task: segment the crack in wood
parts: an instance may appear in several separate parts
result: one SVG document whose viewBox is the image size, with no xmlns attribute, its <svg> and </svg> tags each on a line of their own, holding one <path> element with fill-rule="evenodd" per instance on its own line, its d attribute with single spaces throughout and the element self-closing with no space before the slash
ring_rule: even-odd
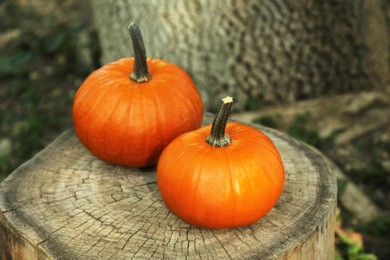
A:
<svg viewBox="0 0 390 260">
<path fill-rule="evenodd" d="M 240 258 L 251 257 L 260 259 L 285 252 L 300 250 L 311 250 L 305 246 L 315 245 L 320 255 L 328 256 L 333 247 L 330 243 L 324 244 L 331 236 L 331 231 L 334 226 L 322 226 L 325 218 L 330 218 L 329 209 L 335 206 L 335 197 L 332 168 L 325 159 L 315 151 L 276 132 L 266 129 L 266 133 L 271 137 L 280 151 L 287 171 L 286 182 L 282 195 L 273 210 L 261 220 L 250 226 L 235 229 L 212 231 L 188 225 L 174 215 L 167 209 L 158 193 L 153 169 L 143 172 L 138 169 L 112 166 L 93 158 L 78 142 L 73 132 L 69 131 L 40 153 L 38 162 L 32 159 L 17 170 L 6 184 L 0 183 L 0 221 L 7 221 L 1 227 L 11 226 L 16 230 L 23 233 L 24 244 L 32 243 L 38 255 L 54 257 L 60 255 L 69 256 L 69 259 L 95 259 L 99 255 L 106 259 L 137 258 L 199 258 L 208 259 L 212 257 L 223 258 Z M 0 238 L 8 245 L 13 240 L 5 239 L 4 233 L 0 233 Z M 63 150 L 51 150 L 52 146 L 64 146 Z M 324 160 L 320 163 L 312 163 L 312 160 Z"/>
</svg>

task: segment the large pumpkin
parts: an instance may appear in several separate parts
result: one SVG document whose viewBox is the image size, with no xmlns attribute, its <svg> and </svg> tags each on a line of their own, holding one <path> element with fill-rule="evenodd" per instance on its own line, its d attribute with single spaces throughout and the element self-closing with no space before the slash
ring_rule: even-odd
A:
<svg viewBox="0 0 390 260">
<path fill-rule="evenodd" d="M 248 225 L 258 220 L 271 210 L 277 201 L 282 191 L 285 175 L 283 164 L 277 149 L 269 138 L 257 129 L 240 123 L 227 123 L 232 100 L 228 97 L 223 100 L 212 126 L 208 126 L 181 135 L 169 144 L 162 154 L 157 167 L 157 183 L 159 191 L 167 207 L 180 218 L 193 225 L 209 228 L 227 228 Z"/>
<path fill-rule="evenodd" d="M 173 64 L 157 59 L 147 59 L 143 45 L 141 33 L 134 23 L 128 27 L 134 43 L 135 58 L 124 58 L 106 65 L 95 71 L 84 81 L 75 95 L 73 109 L 73 121 L 76 134 L 80 140 L 93 154 L 102 159 L 115 164 L 140 167 L 152 165 L 156 163 L 162 151 L 174 138 L 183 133 L 200 127 L 203 114 L 203 106 L 201 98 L 191 78 L 184 70 Z"/>
</svg>

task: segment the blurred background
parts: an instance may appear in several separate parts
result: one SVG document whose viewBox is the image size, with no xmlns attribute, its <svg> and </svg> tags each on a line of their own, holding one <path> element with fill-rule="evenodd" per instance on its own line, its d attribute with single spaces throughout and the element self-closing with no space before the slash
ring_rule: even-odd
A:
<svg viewBox="0 0 390 260">
<path fill-rule="evenodd" d="M 92 28 L 90 8 L 88 1 L 18 1 L 1 1 L 0 8 L 0 56 L 0 179 L 4 178 L 20 164 L 30 158 L 49 143 L 60 133 L 72 125 L 71 112 L 73 96 L 80 84 L 89 73 L 99 66 L 99 45 Z"/>
<path fill-rule="evenodd" d="M 86 76 L 101 65 L 102 56 L 100 43 L 94 20 L 90 1 L 2 0 L 0 4 L 0 182 L 21 164 L 32 157 L 52 141 L 62 132 L 72 126 L 71 112 L 73 96 Z M 239 120 L 257 123 L 283 131 L 296 138 L 317 148 L 330 158 L 344 173 L 338 177 L 339 208 L 336 241 L 336 251 L 337 259 L 390 259 L 390 204 L 390 113 L 389 82 L 384 80 L 380 89 L 368 89 L 357 92 L 346 90 L 341 93 L 298 99 L 280 104 L 270 102 L 266 105 L 262 105 L 255 99 L 247 99 L 247 105 L 236 111 L 232 117 Z M 386 16 L 386 28 L 389 28 L 390 12 L 390 1 L 384 0 L 382 6 Z M 390 46 L 386 46 L 386 57 L 389 57 Z M 129 44 L 128 56 L 133 53 Z M 214 111 L 211 105 L 208 110 Z"/>
</svg>

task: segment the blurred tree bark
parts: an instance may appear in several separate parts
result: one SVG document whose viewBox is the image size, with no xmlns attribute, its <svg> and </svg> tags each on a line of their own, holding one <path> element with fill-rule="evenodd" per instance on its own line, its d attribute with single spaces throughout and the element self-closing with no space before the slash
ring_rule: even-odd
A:
<svg viewBox="0 0 390 260">
<path fill-rule="evenodd" d="M 131 42 L 127 30 L 127 25 L 132 21 L 138 23 L 143 33 L 148 56 L 163 59 L 177 64 L 189 72 L 200 90 L 207 107 L 212 108 L 209 104 L 218 104 L 220 97 L 228 94 L 237 98 L 236 109 L 255 108 L 262 104 L 284 103 L 326 95 L 367 90 L 385 91 L 389 84 L 389 40 L 386 1 L 382 0 L 365 1 L 361 0 L 331 1 L 246 0 L 214 1 L 207 0 L 185 1 L 151 0 L 146 1 L 126 0 L 109 1 L 99 0 L 92 0 L 96 26 L 99 32 L 104 63 L 126 56 L 132 56 Z"/>
</svg>

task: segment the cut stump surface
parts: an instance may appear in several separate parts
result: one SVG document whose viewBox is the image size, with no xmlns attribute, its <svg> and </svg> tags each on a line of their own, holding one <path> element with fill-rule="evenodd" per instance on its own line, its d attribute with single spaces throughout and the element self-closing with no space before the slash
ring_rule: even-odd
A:
<svg viewBox="0 0 390 260">
<path fill-rule="evenodd" d="M 68 130 L 32 159 L 21 166 L 0 184 L 0 235 L 1 253 L 4 259 L 186 259 L 333 259 L 336 198 L 336 186 L 335 173 L 338 169 L 316 150 L 281 133 L 258 125 L 253 125 L 269 136 L 280 152 L 286 169 L 286 180 L 282 194 L 272 211 L 259 221 L 249 226 L 231 229 L 213 230 L 198 228 L 185 223 L 170 212 L 165 206 L 158 192 L 155 177 L 155 168 L 140 169 L 115 166 L 99 160 L 86 150 L 78 140 L 72 129 Z M 211 123 L 213 117 L 206 113 L 204 120 L 205 125 Z"/>
</svg>

